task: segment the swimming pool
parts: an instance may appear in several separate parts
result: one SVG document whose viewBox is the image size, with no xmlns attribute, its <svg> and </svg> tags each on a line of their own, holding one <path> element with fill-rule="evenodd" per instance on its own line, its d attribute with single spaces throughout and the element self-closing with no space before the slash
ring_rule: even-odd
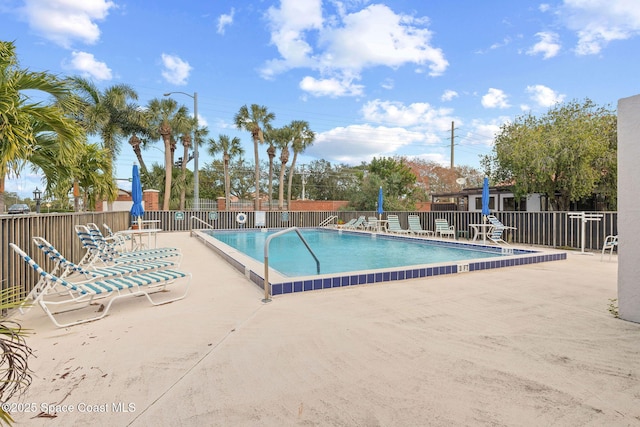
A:
<svg viewBox="0 0 640 427">
<path fill-rule="evenodd" d="M 272 239 L 269 248 L 269 279 L 272 295 L 371 283 L 429 277 L 444 274 L 463 273 L 487 269 L 566 259 L 566 252 L 533 250 L 468 243 L 449 240 L 429 239 L 380 233 L 373 233 L 320 228 L 299 229 L 320 261 L 320 273 L 316 273 L 316 263 L 295 232 Z M 247 230 L 194 230 L 194 234 L 257 285 L 264 288 L 264 244 L 268 236 L 281 229 L 251 229 Z"/>
</svg>

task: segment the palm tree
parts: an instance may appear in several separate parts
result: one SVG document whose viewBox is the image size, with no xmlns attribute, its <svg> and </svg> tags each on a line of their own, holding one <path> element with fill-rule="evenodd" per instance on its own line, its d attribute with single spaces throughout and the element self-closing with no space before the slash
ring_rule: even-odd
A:
<svg viewBox="0 0 640 427">
<path fill-rule="evenodd" d="M 132 148 L 140 165 L 141 173 L 143 175 L 149 174 L 146 165 L 143 160 L 141 150 L 141 146 L 143 142 L 134 132 L 128 141 Z"/>
<path fill-rule="evenodd" d="M 270 128 L 265 134 L 265 139 L 269 145 L 267 153 L 269 160 L 268 185 L 268 195 L 269 209 L 270 211 L 272 206 L 273 184 L 273 171 L 274 167 L 273 165 L 276 154 L 276 142 L 277 136 L 279 129 Z"/>
<path fill-rule="evenodd" d="M 138 99 L 136 91 L 131 87 L 124 84 L 114 85 L 107 88 L 102 92 L 96 87 L 94 83 L 84 78 L 76 76 L 69 79 L 73 86 L 82 106 L 77 118 L 82 124 L 88 134 L 99 136 L 103 146 L 107 151 L 113 163 L 120 152 L 122 139 L 129 135 L 132 128 L 139 128 L 144 125 L 141 122 L 143 117 L 137 106 L 130 102 Z M 112 202 L 118 194 L 114 192 L 108 200 L 110 211 L 112 208 Z M 112 170 L 108 170 L 107 180 L 110 175 L 113 181 Z"/>
<path fill-rule="evenodd" d="M 19 68 L 14 43 L 0 41 L 0 212 L 4 211 L 5 179 L 9 173 L 18 174 L 20 169 L 31 157 L 38 146 L 38 138 L 41 129 L 56 135 L 56 141 L 59 145 L 57 152 L 60 162 L 73 158 L 74 154 L 81 146 L 84 140 L 84 131 L 66 113 L 77 109 L 77 105 L 72 97 L 69 85 L 52 74 L 41 72 L 33 72 Z M 35 97 L 26 95 L 25 91 L 36 91 L 54 97 L 55 103 L 32 101 Z"/>
<path fill-rule="evenodd" d="M 288 195 L 287 197 L 289 206 L 291 202 L 291 196 L 292 182 L 298 153 L 303 152 L 306 148 L 312 144 L 315 138 L 315 134 L 309 127 L 309 123 L 301 120 L 293 120 L 289 126 L 291 127 L 293 134 L 293 141 L 292 146 L 294 153 L 290 169 L 288 180 Z"/>
<path fill-rule="evenodd" d="M 290 155 L 289 147 L 293 137 L 293 130 L 290 126 L 286 126 L 279 129 L 277 143 L 281 151 L 280 157 L 281 165 L 279 179 L 279 187 L 278 210 L 284 210 L 284 178 L 286 170 L 286 164 L 288 163 Z"/>
<path fill-rule="evenodd" d="M 230 201 L 230 181 L 229 166 L 231 159 L 237 156 L 242 156 L 244 153 L 239 137 L 235 137 L 230 140 L 228 135 L 219 135 L 217 142 L 212 137 L 208 141 L 209 147 L 208 151 L 212 156 L 219 152 L 223 153 L 224 180 L 225 196 L 225 209 L 229 211 Z"/>
<path fill-rule="evenodd" d="M 259 194 L 260 182 L 260 173 L 258 143 L 264 144 L 264 137 L 263 130 L 267 130 L 270 126 L 270 124 L 275 118 L 275 114 L 268 111 L 266 106 L 260 106 L 256 104 L 252 104 L 250 108 L 245 105 L 241 107 L 239 111 L 234 117 L 234 121 L 237 128 L 245 130 L 251 133 L 254 146 L 255 172 L 255 210 L 260 210 L 260 198 Z"/>
<path fill-rule="evenodd" d="M 188 116 L 188 112 L 187 108 L 183 106 L 179 107 L 176 101 L 170 98 L 156 99 L 149 101 L 147 108 L 147 118 L 149 125 L 149 131 L 152 139 L 158 139 L 162 138 L 164 144 L 165 164 L 165 179 L 163 205 L 163 210 L 168 211 L 170 208 L 172 176 L 173 168 L 173 154 L 176 145 L 174 131 L 176 135 L 188 133 L 192 125 L 192 120 Z"/>
</svg>

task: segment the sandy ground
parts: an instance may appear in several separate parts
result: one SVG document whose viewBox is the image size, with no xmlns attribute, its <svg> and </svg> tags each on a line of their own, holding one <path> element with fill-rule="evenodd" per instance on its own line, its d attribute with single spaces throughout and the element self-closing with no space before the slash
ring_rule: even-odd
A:
<svg viewBox="0 0 640 427">
<path fill-rule="evenodd" d="M 267 304 L 261 303 L 262 291 L 186 233 L 159 235 L 159 245 L 179 245 L 185 254 L 182 269 L 193 273 L 193 282 L 187 299 L 155 308 L 142 298 L 130 298 L 115 303 L 109 316 L 97 322 L 61 329 L 54 326 L 37 306 L 16 319 L 34 331 L 28 340 L 37 357 L 29 362 L 35 374 L 27 394 L 11 401 L 32 412 L 13 413 L 18 425 L 49 426 L 461 426 L 640 426 L 640 325 L 619 320 L 609 315 L 609 299 L 616 297 L 617 260 L 600 262 L 600 257 L 570 253 L 568 260 L 520 267 L 279 296 Z"/>
</svg>

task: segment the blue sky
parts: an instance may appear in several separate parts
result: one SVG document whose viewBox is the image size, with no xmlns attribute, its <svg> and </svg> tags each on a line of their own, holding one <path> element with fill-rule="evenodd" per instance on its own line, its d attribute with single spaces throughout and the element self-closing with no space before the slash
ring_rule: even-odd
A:
<svg viewBox="0 0 640 427">
<path fill-rule="evenodd" d="M 500 125 L 524 113 L 544 114 L 554 103 L 589 98 L 600 105 L 616 107 L 618 99 L 640 93 L 640 3 L 636 0 L 564 0 L 545 2 L 524 0 L 388 1 L 347 0 L 343 1 L 300 0 L 212 1 L 0 0 L 0 39 L 15 41 L 22 67 L 64 75 L 81 75 L 92 79 L 101 88 L 125 82 L 138 91 L 140 105 L 169 91 L 198 93 L 199 121 L 207 125 L 213 138 L 221 134 L 240 137 L 250 161 L 253 157 L 250 135 L 233 128 L 233 116 L 243 104 L 263 104 L 276 115 L 275 126 L 282 126 L 296 119 L 308 121 L 317 135 L 315 142 L 299 160 L 298 164 L 318 159 L 357 165 L 374 157 L 400 155 L 430 159 L 448 166 L 450 159 L 451 122 L 455 127 L 455 164 L 479 167 L 479 155 L 490 154 L 493 138 Z M 7 180 L 7 189 L 29 196 L 37 184 L 42 188 L 39 177 L 25 170 L 19 179 Z M 128 178 L 135 156 L 125 140 L 117 164 L 117 178 Z M 161 142 L 143 153 L 146 163 L 162 163 Z M 193 99 L 177 93 L 174 99 L 193 109 Z M 213 158 L 200 149 L 200 166 Z M 266 146 L 260 153 L 266 159 Z"/>
</svg>

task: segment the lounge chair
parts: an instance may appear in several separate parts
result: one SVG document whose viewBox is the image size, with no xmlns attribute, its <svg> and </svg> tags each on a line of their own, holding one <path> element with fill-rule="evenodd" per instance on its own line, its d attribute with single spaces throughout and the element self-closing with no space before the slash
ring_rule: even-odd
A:
<svg viewBox="0 0 640 427">
<path fill-rule="evenodd" d="M 339 226 L 341 228 L 351 228 L 355 223 L 357 220 L 355 217 L 347 222 Z"/>
<path fill-rule="evenodd" d="M 433 236 L 434 232 L 430 230 L 426 230 L 422 228 L 420 221 L 419 216 L 415 215 L 409 215 L 408 218 L 409 231 L 414 234 L 418 235 Z"/>
<path fill-rule="evenodd" d="M 178 266 L 175 261 L 167 260 L 160 260 L 128 264 L 123 264 L 90 270 L 84 268 L 68 260 L 50 243 L 42 237 L 36 236 L 32 239 L 37 248 L 43 251 L 46 256 L 54 263 L 54 267 L 49 273 L 61 279 L 64 279 L 75 284 L 79 284 L 101 279 L 107 279 L 167 268 L 174 268 Z M 31 300 L 36 302 L 46 294 L 55 291 L 49 286 L 57 282 L 51 283 L 42 276 L 24 301 Z M 65 293 L 59 289 L 58 294 Z"/>
<path fill-rule="evenodd" d="M 365 216 L 359 216 L 353 223 L 348 225 L 347 224 L 342 228 L 353 229 L 364 229 L 365 227 Z"/>
<path fill-rule="evenodd" d="M 151 249 L 129 252 L 119 252 L 117 248 L 102 240 L 97 240 L 87 227 L 82 225 L 76 225 L 75 230 L 83 246 L 87 251 L 85 255 L 78 264 L 88 269 L 95 268 L 96 265 L 108 266 L 109 265 L 135 263 L 175 257 L 181 258 L 181 254 L 178 248 L 163 248 Z"/>
<path fill-rule="evenodd" d="M 496 243 L 503 243 L 507 244 L 507 242 L 502 239 L 502 235 L 505 230 L 516 230 L 516 227 L 507 226 L 502 223 L 498 218 L 493 215 L 488 215 L 487 220 L 495 227 L 491 231 L 487 237 L 488 238 Z"/>
<path fill-rule="evenodd" d="M 444 236 L 449 236 L 455 239 L 455 228 L 453 225 L 449 225 L 447 219 L 435 219 L 435 236 L 443 237 Z"/>
<path fill-rule="evenodd" d="M 389 233 L 404 234 L 408 234 L 411 232 L 407 229 L 403 229 L 400 224 L 399 219 L 397 215 L 388 215 L 387 230 Z"/>
<path fill-rule="evenodd" d="M 606 250 L 609 250 L 609 260 L 611 260 L 612 255 L 613 251 L 617 248 L 618 244 L 618 235 L 610 235 L 605 238 L 601 254 L 601 261 L 603 260 L 604 254 Z"/>
<path fill-rule="evenodd" d="M 487 234 L 486 238 L 493 242 L 497 244 L 508 244 L 502 237 L 505 228 L 495 227 L 491 229 L 491 231 Z"/>
<path fill-rule="evenodd" d="M 372 216 L 368 217 L 364 224 L 364 229 L 373 231 L 377 230 L 378 225 L 378 221 L 376 217 Z"/>
<path fill-rule="evenodd" d="M 46 272 L 32 259 L 14 243 L 9 243 L 10 247 L 45 280 L 47 289 L 58 286 L 66 290 L 66 298 L 59 298 L 55 300 L 39 299 L 38 303 L 55 325 L 59 327 L 65 327 L 101 319 L 107 315 L 113 302 L 123 297 L 144 296 L 154 305 L 160 305 L 183 299 L 187 294 L 192 278 L 191 274 L 171 269 L 159 270 L 105 280 L 98 280 L 86 283 L 73 283 Z M 64 311 L 75 310 L 89 306 L 97 299 L 102 297 L 109 298 L 108 303 L 100 305 L 98 315 L 65 323 L 60 323 L 55 316 L 60 312 L 53 313 L 50 307 L 69 305 L 74 306 Z M 158 302 L 151 298 L 150 294 L 166 290 L 167 285 L 174 283 L 177 279 L 187 279 L 185 294 Z"/>
</svg>

